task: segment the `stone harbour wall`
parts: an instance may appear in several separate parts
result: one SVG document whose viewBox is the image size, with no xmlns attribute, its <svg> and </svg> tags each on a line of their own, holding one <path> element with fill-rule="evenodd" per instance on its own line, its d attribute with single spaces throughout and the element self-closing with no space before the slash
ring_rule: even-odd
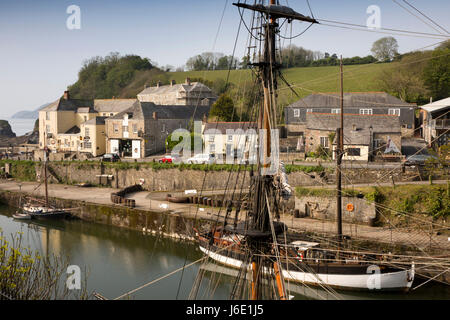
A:
<svg viewBox="0 0 450 320">
<path fill-rule="evenodd" d="M 324 197 L 304 196 L 303 198 L 295 197 L 295 209 L 300 210 L 300 216 L 332 221 L 336 221 L 336 197 Z M 376 206 L 374 203 L 368 203 L 366 199 L 362 199 L 355 197 L 342 197 L 342 218 L 343 222 L 373 225 L 377 219 Z M 346 207 L 350 204 L 349 208 Z"/>
</svg>

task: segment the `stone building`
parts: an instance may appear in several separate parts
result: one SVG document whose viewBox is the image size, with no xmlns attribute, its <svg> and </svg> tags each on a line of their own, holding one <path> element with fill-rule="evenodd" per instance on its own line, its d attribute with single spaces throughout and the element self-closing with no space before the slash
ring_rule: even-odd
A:
<svg viewBox="0 0 450 320">
<path fill-rule="evenodd" d="M 415 113 L 416 105 L 404 102 L 399 99 L 384 92 L 363 92 L 359 93 L 344 93 L 344 114 L 378 115 L 394 115 L 399 118 L 402 134 L 404 136 L 413 136 L 415 128 Z M 336 114 L 340 113 L 340 94 L 336 93 L 316 93 L 303 98 L 284 108 L 286 132 L 287 130 L 287 136 L 304 136 L 306 128 L 306 118 L 307 113 L 332 113 Z"/>
<path fill-rule="evenodd" d="M 401 147 L 401 134 L 400 121 L 398 116 L 390 115 L 374 115 L 344 114 L 344 148 L 346 152 L 342 160 L 351 160 L 366 161 L 370 160 L 370 155 L 374 156 L 382 154 L 386 152 L 400 153 Z M 314 152 L 320 149 L 326 151 L 331 157 L 336 145 L 335 136 L 336 130 L 340 125 L 340 115 L 328 113 L 307 113 L 306 118 L 305 141 L 305 153 Z"/>
<path fill-rule="evenodd" d="M 210 106 L 217 100 L 217 96 L 212 91 L 212 90 L 205 85 L 199 82 L 191 82 L 190 78 L 187 78 L 184 84 L 176 84 L 173 79 L 169 85 L 161 85 L 161 81 L 154 87 L 147 87 L 137 95 L 138 100 L 142 102 L 152 102 L 158 105 L 171 105 L 196 106 L 200 105 L 205 106 Z"/>
<path fill-rule="evenodd" d="M 210 106 L 204 106 L 157 105 L 151 102 L 136 101 L 133 106 L 111 117 L 105 119 L 106 143 L 106 150 L 110 153 L 119 153 L 122 157 L 141 158 L 153 154 L 165 151 L 166 137 L 178 128 L 189 129 L 193 121 L 203 119 L 209 112 Z"/>
<path fill-rule="evenodd" d="M 105 117 L 114 115 L 130 107 L 137 99 L 109 99 L 89 100 L 71 99 L 69 91 L 65 91 L 61 98 L 39 111 L 39 148 L 49 147 L 50 151 L 67 153 L 72 152 L 85 152 L 97 156 L 105 153 L 105 145 L 100 138 L 103 133 L 104 137 L 104 121 Z"/>
</svg>

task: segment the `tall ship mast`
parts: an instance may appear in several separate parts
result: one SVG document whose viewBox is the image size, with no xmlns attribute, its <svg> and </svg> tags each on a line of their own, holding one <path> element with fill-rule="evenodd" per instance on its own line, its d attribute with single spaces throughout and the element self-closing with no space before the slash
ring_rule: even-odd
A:
<svg viewBox="0 0 450 320">
<path fill-rule="evenodd" d="M 214 261 L 239 269 L 230 297 L 232 299 L 250 299 L 255 300 L 278 299 L 285 300 L 289 298 L 285 285 L 285 279 L 296 282 L 316 285 L 332 289 L 333 287 L 358 290 L 371 289 L 407 290 L 411 287 L 414 276 L 414 266 L 409 269 L 399 269 L 392 266 L 380 266 L 380 278 L 371 279 L 373 264 L 361 263 L 347 263 L 339 257 L 339 250 L 332 257 L 324 251 L 314 250 L 318 243 L 299 241 L 281 243 L 280 238 L 286 240 L 287 226 L 279 220 L 280 202 L 283 197 L 290 194 L 282 167 L 278 158 L 277 109 L 277 98 L 278 80 L 280 79 L 290 86 L 281 74 L 281 62 L 278 58 L 279 49 L 277 43 L 280 31 L 280 21 L 290 23 L 297 21 L 314 24 L 319 22 L 315 19 L 301 14 L 288 7 L 280 5 L 274 0 L 266 4 L 265 0 L 255 4 L 233 3 L 238 9 L 243 23 L 243 12 L 248 9 L 253 17 L 252 23 L 246 26 L 255 43 L 253 57 L 248 56 L 249 65 L 256 78 L 255 82 L 259 87 L 259 99 L 254 106 L 257 120 L 259 150 L 255 170 L 250 173 L 251 178 L 249 191 L 244 202 L 228 201 L 224 206 L 226 210 L 222 225 L 213 227 L 210 231 L 203 233 L 197 231 L 200 249 Z M 201 281 L 200 272 L 189 297 L 196 300 Z M 342 231 L 338 220 L 338 235 L 341 240 Z M 344 152 L 341 143 L 339 156 Z"/>
</svg>

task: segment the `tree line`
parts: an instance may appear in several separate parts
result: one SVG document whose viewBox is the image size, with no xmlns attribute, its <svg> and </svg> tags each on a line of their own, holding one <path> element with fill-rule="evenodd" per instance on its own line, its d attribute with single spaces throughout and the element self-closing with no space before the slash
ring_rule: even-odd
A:
<svg viewBox="0 0 450 320">
<path fill-rule="evenodd" d="M 314 51 L 292 45 L 280 50 L 282 68 L 308 67 L 329 66 L 339 65 L 339 59 L 336 53 L 331 54 L 327 52 L 323 53 L 319 51 Z M 230 55 L 228 56 L 222 53 L 205 52 L 192 57 L 187 60 L 185 67 L 187 71 L 223 70 L 247 69 L 250 60 L 248 56 L 244 56 L 240 61 L 236 58 Z M 357 56 L 348 58 L 343 58 L 343 65 L 349 65 L 373 63 L 378 60 L 374 56 L 370 55 L 364 57 Z"/>
</svg>

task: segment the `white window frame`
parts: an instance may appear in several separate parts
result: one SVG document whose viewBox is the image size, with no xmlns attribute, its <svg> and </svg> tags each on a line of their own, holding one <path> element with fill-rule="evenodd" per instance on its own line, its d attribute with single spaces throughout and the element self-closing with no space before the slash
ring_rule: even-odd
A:
<svg viewBox="0 0 450 320">
<path fill-rule="evenodd" d="M 300 117 L 300 109 L 294 109 L 294 117 L 296 118 Z"/>
<path fill-rule="evenodd" d="M 341 110 L 339 109 L 331 109 L 331 113 L 334 114 L 340 114 L 341 112 Z"/>
<path fill-rule="evenodd" d="M 208 136 L 208 141 L 210 142 L 214 142 L 215 140 L 215 136 L 211 134 L 211 135 Z"/>
<path fill-rule="evenodd" d="M 373 115 L 373 109 L 359 109 L 359 114 L 364 115 Z"/>
<path fill-rule="evenodd" d="M 137 134 L 138 132 L 138 126 L 135 122 L 133 125 L 132 123 L 132 130 L 134 134 Z"/>
<path fill-rule="evenodd" d="M 311 109 L 306 109 L 306 112 L 309 113 L 313 113 L 313 109 L 309 108 Z"/>
<path fill-rule="evenodd" d="M 390 108 L 389 110 L 388 108 L 388 113 L 389 115 L 393 115 L 400 116 L 401 111 L 400 110 L 399 108 Z"/>
<path fill-rule="evenodd" d="M 227 135 L 227 140 L 228 142 L 232 142 L 233 140 L 233 135 Z"/>
<path fill-rule="evenodd" d="M 321 136 L 319 137 L 320 145 L 320 146 L 324 148 L 328 148 L 329 146 L 329 137 L 327 136 Z M 322 143 L 323 140 L 326 143 Z"/>
<path fill-rule="evenodd" d="M 114 133 L 118 133 L 119 131 L 119 125 L 115 123 L 114 125 L 113 123 L 113 131 Z"/>
</svg>

